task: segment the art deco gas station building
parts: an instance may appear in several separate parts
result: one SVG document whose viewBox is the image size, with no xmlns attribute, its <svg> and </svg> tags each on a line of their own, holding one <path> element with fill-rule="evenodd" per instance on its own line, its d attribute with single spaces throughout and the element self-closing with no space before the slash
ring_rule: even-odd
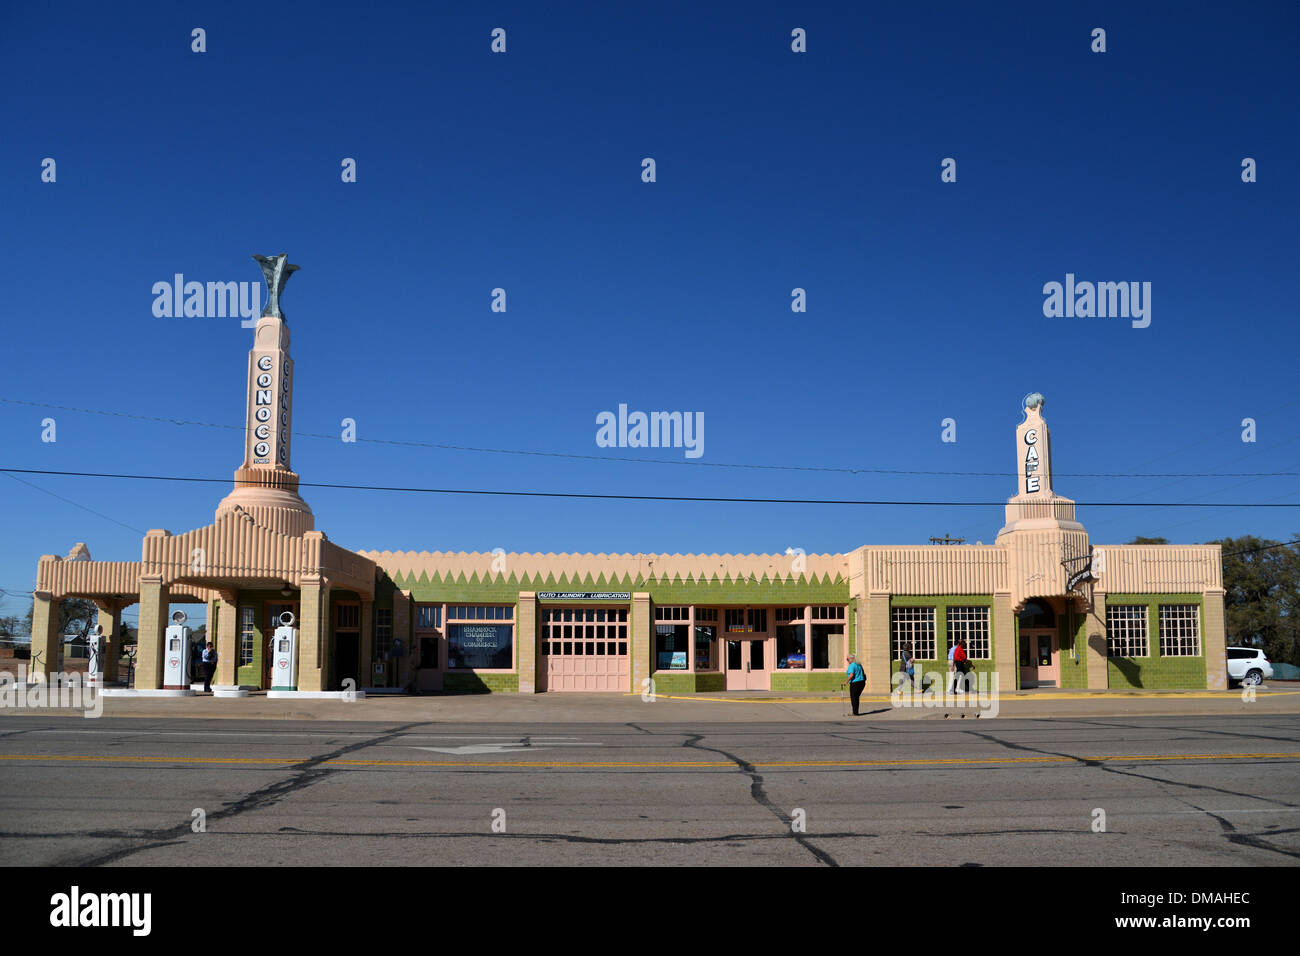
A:
<svg viewBox="0 0 1300 956">
<path fill-rule="evenodd" d="M 333 543 L 319 530 L 290 465 L 293 377 L 289 329 L 278 300 L 292 267 L 283 256 L 260 260 L 271 291 L 249 355 L 244 459 L 210 523 L 179 534 L 153 529 L 144 537 L 139 561 L 95 561 L 84 551 L 40 558 L 33 621 L 34 680 L 58 669 L 57 600 L 72 596 L 94 600 L 110 642 L 104 678 L 116 680 L 121 610 L 140 603 L 135 688 L 161 688 L 169 603 L 207 603 L 208 638 L 216 637 L 219 687 L 271 688 L 268 642 L 282 610 L 297 617 L 297 688 L 307 692 L 338 689 L 346 682 L 427 691 L 639 691 L 650 677 L 660 693 L 733 690 L 832 690 L 840 685 L 845 652 L 854 651 L 868 672 L 868 692 L 887 692 L 901 644 L 911 641 L 920 664 L 944 671 L 949 644 L 964 636 L 976 672 L 996 672 L 1001 688 L 1226 688 L 1223 586 L 1218 545 L 1093 545 L 1070 500 L 1054 492 L 1050 437 L 1040 395 L 1027 398 L 1016 434 L 1018 485 L 994 545 L 862 546 L 846 553 L 816 555 L 536 554 L 352 551 Z"/>
</svg>

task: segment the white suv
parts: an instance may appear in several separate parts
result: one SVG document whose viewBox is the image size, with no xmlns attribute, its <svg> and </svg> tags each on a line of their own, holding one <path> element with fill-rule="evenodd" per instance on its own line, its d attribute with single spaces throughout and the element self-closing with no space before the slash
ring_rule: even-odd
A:
<svg viewBox="0 0 1300 956">
<path fill-rule="evenodd" d="M 1235 647 L 1227 647 L 1227 673 L 1230 681 L 1237 681 L 1250 685 L 1259 685 L 1264 679 L 1273 678 L 1273 670 L 1263 651 L 1255 648 Z"/>
</svg>

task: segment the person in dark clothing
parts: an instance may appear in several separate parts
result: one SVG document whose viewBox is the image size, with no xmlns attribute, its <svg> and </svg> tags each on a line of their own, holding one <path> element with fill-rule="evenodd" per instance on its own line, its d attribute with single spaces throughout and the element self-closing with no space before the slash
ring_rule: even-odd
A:
<svg viewBox="0 0 1300 956">
<path fill-rule="evenodd" d="M 202 664 L 204 683 L 204 692 L 211 692 L 211 681 L 215 673 L 217 661 L 217 653 L 213 644 L 208 642 L 203 652 L 202 659 Z"/>
<path fill-rule="evenodd" d="M 855 655 L 850 654 L 846 659 L 847 666 L 846 673 L 846 680 L 840 684 L 842 688 L 846 683 L 850 691 L 853 715 L 859 715 L 859 703 L 866 679 L 865 672 L 860 664 L 856 662 Z"/>
<path fill-rule="evenodd" d="M 970 689 L 970 682 L 968 677 L 971 667 L 965 645 L 965 638 L 958 638 L 953 658 L 956 671 L 954 682 L 954 690 L 960 687 L 967 693 Z"/>
<path fill-rule="evenodd" d="M 913 646 L 910 641 L 904 643 L 901 649 L 900 656 L 900 671 L 906 674 L 908 680 L 914 689 L 917 687 L 915 672 L 915 662 Z M 900 682 L 900 689 L 902 685 Z"/>
</svg>

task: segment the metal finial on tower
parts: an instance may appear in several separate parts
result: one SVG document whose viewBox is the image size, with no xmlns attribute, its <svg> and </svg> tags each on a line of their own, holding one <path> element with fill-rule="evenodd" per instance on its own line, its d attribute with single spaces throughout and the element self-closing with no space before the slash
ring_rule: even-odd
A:
<svg viewBox="0 0 1300 956">
<path fill-rule="evenodd" d="M 284 287 L 293 272 L 297 271 L 300 267 L 287 262 L 287 253 L 268 257 L 255 254 L 251 256 L 258 262 L 263 272 L 268 287 L 268 301 L 261 314 L 265 316 L 277 317 L 283 319 L 287 318 L 280 308 L 280 300 Z"/>
</svg>

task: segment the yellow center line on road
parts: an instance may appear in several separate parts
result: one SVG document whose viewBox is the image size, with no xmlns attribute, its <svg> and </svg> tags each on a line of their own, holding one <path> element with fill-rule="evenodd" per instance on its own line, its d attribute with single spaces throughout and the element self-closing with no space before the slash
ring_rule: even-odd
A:
<svg viewBox="0 0 1300 956">
<path fill-rule="evenodd" d="M 1289 759 L 1300 758 L 1300 752 L 1260 753 L 1160 754 L 1077 756 L 993 757 L 872 760 L 814 760 L 756 761 L 749 765 L 758 768 L 934 766 L 990 764 L 995 765 L 1020 764 L 1069 763 L 1080 761 L 1163 761 Z M 544 760 L 482 761 L 363 760 L 338 758 L 321 761 L 320 766 L 412 767 L 440 767 L 468 769 L 494 767 L 517 768 L 552 767 L 587 769 L 618 768 L 642 769 L 656 768 L 736 768 L 735 761 L 578 761 Z M 0 756 L 0 761 L 8 760 L 105 763 L 131 763 L 292 765 L 309 761 L 312 757 L 199 757 L 9 754 Z"/>
</svg>

